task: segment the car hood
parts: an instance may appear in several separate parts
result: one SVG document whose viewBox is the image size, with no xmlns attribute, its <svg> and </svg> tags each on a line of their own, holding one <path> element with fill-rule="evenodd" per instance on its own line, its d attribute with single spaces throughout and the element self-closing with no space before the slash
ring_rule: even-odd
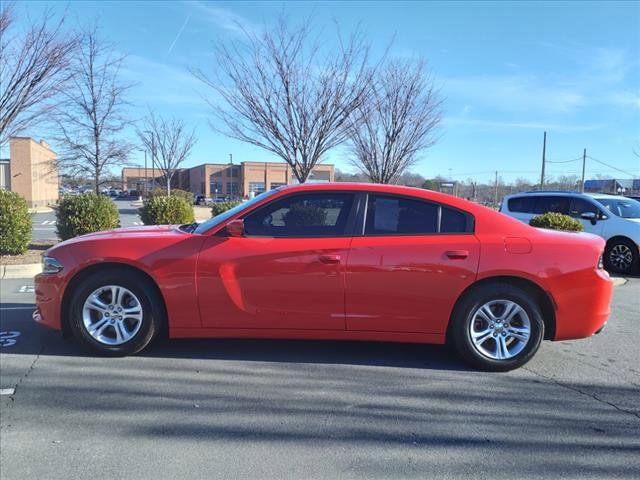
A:
<svg viewBox="0 0 640 480">
<path fill-rule="evenodd" d="M 145 237 L 155 237 L 167 235 L 186 234 L 178 229 L 178 225 L 153 225 L 151 226 L 138 226 L 121 228 L 110 230 L 96 232 L 72 238 L 57 244 L 51 248 L 56 248 L 73 244 L 78 243 L 95 240 L 104 240 L 111 239 L 116 240 Z"/>
</svg>

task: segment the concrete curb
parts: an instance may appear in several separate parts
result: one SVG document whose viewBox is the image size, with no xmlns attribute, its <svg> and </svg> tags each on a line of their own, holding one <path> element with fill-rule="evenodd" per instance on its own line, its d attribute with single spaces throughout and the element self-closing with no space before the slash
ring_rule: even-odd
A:
<svg viewBox="0 0 640 480">
<path fill-rule="evenodd" d="M 42 263 L 34 263 L 36 264 L 0 265 L 0 278 L 5 279 L 25 278 L 29 278 L 33 277 L 42 271 Z"/>
<path fill-rule="evenodd" d="M 628 281 L 628 279 L 623 277 L 612 277 L 614 287 L 619 286 L 621 286 L 627 283 Z"/>
</svg>

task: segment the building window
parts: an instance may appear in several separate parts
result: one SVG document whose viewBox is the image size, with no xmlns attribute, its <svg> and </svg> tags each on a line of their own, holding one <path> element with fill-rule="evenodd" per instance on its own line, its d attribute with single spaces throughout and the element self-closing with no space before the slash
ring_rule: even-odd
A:
<svg viewBox="0 0 640 480">
<path fill-rule="evenodd" d="M 221 170 L 214 172 L 212 176 L 218 177 L 222 177 L 223 175 L 223 171 Z"/>
<path fill-rule="evenodd" d="M 221 194 L 222 192 L 222 183 L 220 182 L 211 182 L 210 185 L 210 191 L 211 195 Z"/>
<path fill-rule="evenodd" d="M 264 192 L 266 188 L 265 187 L 265 183 L 263 182 L 249 182 L 249 192 L 251 193 L 258 194 Z"/>
<path fill-rule="evenodd" d="M 234 178 L 238 178 L 239 176 L 239 170 L 241 170 L 237 167 L 232 167 L 230 172 L 230 176 Z"/>
<path fill-rule="evenodd" d="M 227 182 L 226 187 L 226 194 L 229 195 L 233 196 L 237 196 L 239 191 L 239 187 L 238 183 L 234 182 Z"/>
<path fill-rule="evenodd" d="M 272 182 L 270 185 L 270 189 L 272 190 L 286 185 L 286 183 L 276 182 Z"/>
</svg>

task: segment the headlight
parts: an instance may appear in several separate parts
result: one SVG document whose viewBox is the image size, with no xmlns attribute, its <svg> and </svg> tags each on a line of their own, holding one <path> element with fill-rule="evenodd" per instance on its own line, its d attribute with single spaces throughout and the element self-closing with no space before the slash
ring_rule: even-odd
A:
<svg viewBox="0 0 640 480">
<path fill-rule="evenodd" d="M 63 265 L 58 262 L 59 261 L 52 257 L 43 256 L 43 273 L 52 274 L 60 272 L 63 268 Z"/>
</svg>

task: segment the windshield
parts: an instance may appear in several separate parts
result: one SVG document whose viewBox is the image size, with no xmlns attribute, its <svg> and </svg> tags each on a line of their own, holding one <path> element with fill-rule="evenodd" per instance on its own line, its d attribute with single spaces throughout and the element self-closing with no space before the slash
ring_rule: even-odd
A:
<svg viewBox="0 0 640 480">
<path fill-rule="evenodd" d="M 199 224 L 192 233 L 201 234 L 215 226 L 223 222 L 229 218 L 259 202 L 265 198 L 277 193 L 277 188 L 260 194 L 256 196 L 252 199 L 246 202 L 244 202 L 208 220 Z"/>
<path fill-rule="evenodd" d="M 624 218 L 640 218 L 640 202 L 629 198 L 614 198 L 610 199 L 606 198 L 598 198 L 597 201 L 603 205 L 612 213 L 617 216 Z"/>
</svg>

